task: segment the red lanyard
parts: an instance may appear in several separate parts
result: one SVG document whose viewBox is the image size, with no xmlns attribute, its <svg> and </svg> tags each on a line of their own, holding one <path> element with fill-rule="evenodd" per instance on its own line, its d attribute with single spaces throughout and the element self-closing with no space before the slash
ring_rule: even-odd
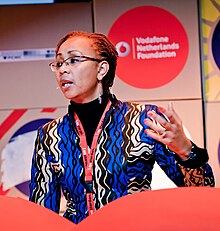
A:
<svg viewBox="0 0 220 231">
<path fill-rule="evenodd" d="M 76 123 L 76 127 L 79 134 L 80 140 L 80 144 L 81 146 L 83 159 L 85 171 L 85 180 L 87 184 L 87 186 L 91 189 L 86 192 L 87 206 L 89 215 L 93 214 L 94 210 L 94 204 L 92 190 L 92 172 L 93 164 L 95 153 L 98 137 L 102 130 L 102 126 L 106 112 L 110 109 L 111 101 L 109 101 L 103 113 L 96 130 L 92 141 L 91 149 L 89 150 L 86 139 L 86 135 L 81 122 L 78 117 L 76 113 L 74 113 L 74 118 Z"/>
</svg>

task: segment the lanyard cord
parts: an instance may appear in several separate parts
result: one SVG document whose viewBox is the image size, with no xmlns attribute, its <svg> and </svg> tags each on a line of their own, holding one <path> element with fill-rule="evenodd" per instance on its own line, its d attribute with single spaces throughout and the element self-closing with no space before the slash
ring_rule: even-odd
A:
<svg viewBox="0 0 220 231">
<path fill-rule="evenodd" d="M 91 146 L 91 147 L 90 151 L 86 140 L 86 135 L 81 122 L 79 118 L 75 112 L 74 114 L 74 118 L 76 123 L 76 127 L 80 138 L 80 144 L 82 151 L 82 155 L 84 164 L 85 172 L 85 181 L 87 185 L 86 194 L 88 213 L 89 215 L 93 214 L 95 209 L 94 206 L 93 196 L 92 189 L 92 174 L 93 164 L 97 142 L 99 136 L 102 130 L 102 126 L 106 112 L 109 110 L 111 103 L 110 99 L 103 113 L 96 130 L 94 134 Z"/>
</svg>

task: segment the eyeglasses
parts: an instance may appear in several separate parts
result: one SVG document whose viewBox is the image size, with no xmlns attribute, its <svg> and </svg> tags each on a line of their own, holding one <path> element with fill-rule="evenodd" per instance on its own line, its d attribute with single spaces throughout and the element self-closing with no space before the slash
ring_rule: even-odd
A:
<svg viewBox="0 0 220 231">
<path fill-rule="evenodd" d="M 72 56 L 67 58 L 68 59 L 62 60 L 64 61 L 56 62 L 56 61 L 49 64 L 50 67 L 53 72 L 55 72 L 59 71 L 59 69 L 63 66 L 64 62 L 66 66 L 73 66 L 78 63 L 80 63 L 86 61 L 91 61 L 100 62 L 104 60 L 100 59 L 97 59 L 95 58 L 82 55 L 81 53 L 77 51 L 77 53 L 74 53 L 76 54 Z"/>
</svg>

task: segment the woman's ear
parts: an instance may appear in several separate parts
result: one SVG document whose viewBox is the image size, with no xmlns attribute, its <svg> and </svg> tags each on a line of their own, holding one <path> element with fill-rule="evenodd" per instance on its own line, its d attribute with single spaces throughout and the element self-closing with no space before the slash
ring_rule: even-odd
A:
<svg viewBox="0 0 220 231">
<path fill-rule="evenodd" d="M 105 61 L 101 61 L 98 65 L 98 71 L 97 78 L 98 80 L 102 80 L 104 77 L 108 72 L 109 68 L 109 64 L 108 62 L 104 60 Z"/>
</svg>

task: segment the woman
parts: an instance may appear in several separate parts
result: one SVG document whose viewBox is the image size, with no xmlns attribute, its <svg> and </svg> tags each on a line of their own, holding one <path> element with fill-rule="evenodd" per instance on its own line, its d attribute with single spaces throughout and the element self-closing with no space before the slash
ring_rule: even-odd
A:
<svg viewBox="0 0 220 231">
<path fill-rule="evenodd" d="M 185 136 L 181 121 L 170 103 L 167 108 L 151 105 L 141 105 L 133 103 L 119 101 L 115 96 L 110 93 L 114 78 L 118 55 L 114 45 L 103 34 L 82 32 L 70 32 L 59 41 L 56 51 L 56 61 L 50 64 L 51 69 L 55 72 L 57 82 L 64 95 L 70 102 L 67 114 L 44 125 L 38 131 L 33 158 L 30 188 L 30 200 L 48 208 L 58 213 L 60 205 L 61 189 L 67 201 L 65 217 L 77 224 L 98 209 L 110 202 L 125 195 L 150 189 L 153 165 L 156 161 L 172 181 L 178 186 L 214 186 L 214 179 L 211 167 L 207 164 L 208 155 L 205 149 L 199 148 Z"/>
</svg>

